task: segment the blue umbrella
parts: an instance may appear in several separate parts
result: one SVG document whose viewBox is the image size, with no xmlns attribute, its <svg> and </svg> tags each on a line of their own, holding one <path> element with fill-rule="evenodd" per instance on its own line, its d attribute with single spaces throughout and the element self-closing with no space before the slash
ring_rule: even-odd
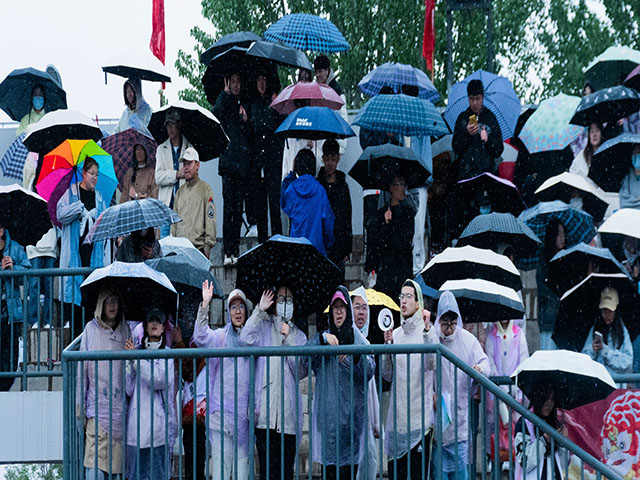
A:
<svg viewBox="0 0 640 480">
<path fill-rule="evenodd" d="M 450 92 L 447 106 L 444 116 L 449 126 L 453 129 L 459 115 L 469 107 L 467 89 L 469 81 L 477 79 L 482 81 L 484 88 L 484 105 L 495 115 L 500 127 L 503 140 L 507 140 L 513 136 L 521 110 L 521 103 L 513 88 L 512 84 L 507 78 L 481 70 L 477 70 L 460 82 L 453 85 Z"/>
<path fill-rule="evenodd" d="M 28 155 L 28 151 L 23 142 L 25 135 L 24 131 L 9 147 L 0 161 L 0 168 L 4 176 L 22 182 L 23 178 L 23 171 L 25 162 Z"/>
<path fill-rule="evenodd" d="M 343 118 L 335 111 L 327 107 L 302 107 L 291 113 L 278 128 L 276 132 L 288 138 L 296 138 L 313 140 L 334 138 L 339 139 L 355 136 L 355 133 Z"/>
<path fill-rule="evenodd" d="M 423 98 L 435 103 L 440 99 L 440 96 L 431 80 L 424 72 L 410 65 L 398 63 L 390 63 L 388 62 L 375 68 L 371 71 L 359 82 L 358 86 L 363 93 L 370 96 L 375 96 L 379 94 L 382 87 L 387 86 L 391 87 L 395 93 L 401 93 L 401 89 L 403 85 L 418 87 L 418 97 Z"/>
<path fill-rule="evenodd" d="M 330 53 L 344 52 L 350 50 L 350 45 L 335 25 L 329 20 L 310 14 L 290 14 L 283 17 L 269 27 L 264 34 L 265 39 L 276 42 L 280 42 L 303 51 L 314 51 Z"/>
<path fill-rule="evenodd" d="M 32 90 L 35 85 L 40 85 L 44 91 L 44 111 L 49 112 L 60 109 L 67 109 L 66 93 L 62 88 L 48 73 L 32 68 L 14 69 L 0 85 L 0 108 L 8 114 L 12 120 L 19 121 L 32 110 Z"/>
<path fill-rule="evenodd" d="M 449 133 L 449 130 L 435 106 L 427 100 L 400 94 L 393 95 L 379 95 L 369 100 L 362 108 L 356 117 L 353 123 L 369 130 L 380 132 L 390 132 L 406 136 L 437 136 Z"/>
</svg>

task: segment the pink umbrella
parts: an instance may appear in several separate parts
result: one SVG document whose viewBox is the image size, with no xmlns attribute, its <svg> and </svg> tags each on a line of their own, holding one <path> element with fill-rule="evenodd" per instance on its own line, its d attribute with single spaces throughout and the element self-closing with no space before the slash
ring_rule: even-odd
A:
<svg viewBox="0 0 640 480">
<path fill-rule="evenodd" d="M 288 115 L 298 108 L 305 106 L 322 107 L 328 107 L 334 110 L 338 110 L 344 105 L 344 101 L 340 97 L 332 88 L 325 84 L 319 84 L 315 81 L 311 82 L 299 82 L 284 88 L 271 104 L 270 106 L 279 113 L 284 115 Z"/>
</svg>

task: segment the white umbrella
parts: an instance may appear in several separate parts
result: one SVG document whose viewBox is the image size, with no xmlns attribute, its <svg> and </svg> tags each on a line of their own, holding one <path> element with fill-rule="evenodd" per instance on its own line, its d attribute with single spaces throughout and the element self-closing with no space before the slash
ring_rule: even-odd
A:
<svg viewBox="0 0 640 480">
<path fill-rule="evenodd" d="M 92 119 L 86 115 L 76 111 L 64 109 L 60 109 L 46 114 L 41 120 L 36 123 L 29 126 L 26 131 L 26 135 L 23 142 L 29 151 L 40 153 L 42 155 L 46 154 L 53 150 L 65 140 L 69 139 L 90 140 L 99 141 L 103 136 L 102 131 Z"/>
<path fill-rule="evenodd" d="M 197 266 L 204 269 L 209 270 L 212 266 L 210 262 L 187 238 L 181 237 L 168 236 L 158 240 L 164 257 L 170 253 L 184 253 L 193 258 L 198 258 Z"/>
<path fill-rule="evenodd" d="M 127 50 L 111 58 L 109 62 L 102 68 L 105 73 L 111 73 L 126 78 L 136 78 L 156 82 L 171 82 L 171 78 L 168 70 L 163 63 L 148 50 L 137 51 Z"/>
<path fill-rule="evenodd" d="M 640 239 L 640 210 L 627 208 L 619 210 L 616 212 L 604 222 L 598 230 L 599 233 L 606 233 L 626 235 Z"/>
<path fill-rule="evenodd" d="M 571 190 L 575 189 L 583 192 L 583 208 L 587 213 L 591 214 L 596 222 L 601 221 L 609 205 L 605 192 L 592 180 L 584 177 L 580 175 L 568 172 L 564 172 L 560 174 L 549 178 L 534 192 L 543 201 L 560 200 L 568 204 L 571 199 Z"/>
<path fill-rule="evenodd" d="M 552 389 L 554 393 L 554 400 L 557 407 L 565 409 L 570 409 L 605 398 L 616 389 L 616 384 L 604 365 L 594 361 L 587 355 L 567 350 L 539 350 L 520 364 L 516 370 L 511 376 L 517 385 L 530 400 L 538 402 L 543 402 Z"/>
</svg>

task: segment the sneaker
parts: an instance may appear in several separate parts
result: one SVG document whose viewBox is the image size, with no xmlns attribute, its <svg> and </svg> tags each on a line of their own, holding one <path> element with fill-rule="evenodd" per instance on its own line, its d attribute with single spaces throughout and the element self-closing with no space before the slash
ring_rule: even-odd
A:
<svg viewBox="0 0 640 480">
<path fill-rule="evenodd" d="M 233 256 L 229 256 L 225 255 L 224 259 L 223 264 L 224 267 L 228 267 L 232 265 L 233 261 Z"/>
</svg>

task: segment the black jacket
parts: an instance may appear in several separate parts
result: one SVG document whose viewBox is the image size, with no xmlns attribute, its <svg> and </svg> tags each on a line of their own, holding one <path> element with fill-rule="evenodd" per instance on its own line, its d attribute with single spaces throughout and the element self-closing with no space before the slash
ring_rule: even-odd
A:
<svg viewBox="0 0 640 480">
<path fill-rule="evenodd" d="M 480 137 L 480 133 L 470 137 L 466 129 L 469 122 L 469 117 L 474 114 L 469 107 L 457 117 L 452 142 L 452 147 L 456 157 L 459 179 L 465 179 L 487 172 L 497 174 L 496 159 L 500 157 L 504 148 L 500 127 L 494 114 L 485 107 L 478 116 L 478 123 L 487 127 L 488 141 L 484 144 Z"/>
<path fill-rule="evenodd" d="M 249 121 L 251 133 L 251 147 L 254 164 L 257 168 L 275 169 L 280 173 L 282 169 L 282 159 L 283 155 L 284 141 L 275 134 L 275 130 L 279 127 L 286 117 L 280 115 L 270 107 L 271 101 L 271 97 L 256 96 L 251 105 L 249 114 L 251 119 Z"/>
<path fill-rule="evenodd" d="M 229 142 L 225 151 L 221 156 L 219 162 L 219 175 L 231 175 L 240 177 L 244 177 L 248 176 L 250 165 L 250 149 L 248 141 L 249 125 L 249 119 L 246 123 L 242 121 L 239 113 L 240 102 L 240 98 L 222 91 L 217 98 L 213 111 L 214 114 L 221 123 L 224 130 L 229 138 Z M 247 107 L 243 105 L 248 114 L 249 112 Z"/>
<path fill-rule="evenodd" d="M 335 217 L 334 226 L 334 242 L 332 247 L 328 251 L 327 256 L 332 260 L 340 261 L 351 254 L 352 250 L 352 207 L 349 188 L 346 182 L 346 177 L 344 173 L 340 171 L 336 171 L 336 181 L 333 183 L 327 183 L 324 166 L 320 168 L 317 178 L 319 182 L 325 189 Z"/>
</svg>

